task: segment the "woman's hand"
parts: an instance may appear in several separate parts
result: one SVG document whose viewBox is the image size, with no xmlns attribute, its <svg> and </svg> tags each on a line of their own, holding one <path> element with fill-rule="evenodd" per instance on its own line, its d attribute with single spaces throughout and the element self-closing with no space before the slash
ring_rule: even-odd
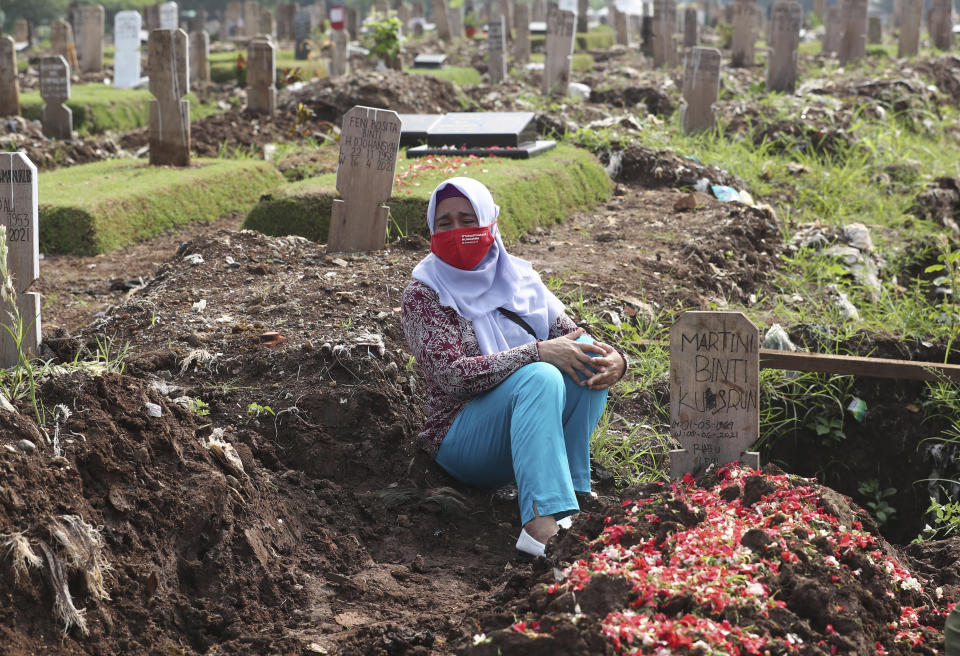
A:
<svg viewBox="0 0 960 656">
<path fill-rule="evenodd" d="M 594 378 L 602 371 L 597 367 L 599 362 L 603 367 L 603 360 L 607 355 L 607 351 L 593 343 L 575 341 L 586 332 L 583 328 L 578 328 L 572 332 L 556 338 L 539 342 L 538 347 L 541 361 L 552 364 L 583 386 L 587 384 L 586 379 Z M 589 353 L 595 353 L 602 357 L 591 357 Z"/>
<path fill-rule="evenodd" d="M 625 372 L 626 364 L 622 355 L 610 345 L 599 341 L 594 341 L 594 345 L 603 350 L 604 354 L 600 357 L 591 358 L 590 365 L 596 372 L 583 383 L 590 389 L 601 390 L 609 388 L 621 378 Z"/>
</svg>

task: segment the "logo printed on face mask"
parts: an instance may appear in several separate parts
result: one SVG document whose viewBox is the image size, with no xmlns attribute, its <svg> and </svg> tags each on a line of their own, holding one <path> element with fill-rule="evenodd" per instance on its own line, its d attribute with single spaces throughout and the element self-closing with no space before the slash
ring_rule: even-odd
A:
<svg viewBox="0 0 960 656">
<path fill-rule="evenodd" d="M 471 270 L 479 264 L 489 251 L 495 240 L 492 231 L 496 221 L 489 226 L 463 228 L 434 233 L 431 238 L 431 251 L 443 261 L 453 267 L 464 270 Z"/>
</svg>

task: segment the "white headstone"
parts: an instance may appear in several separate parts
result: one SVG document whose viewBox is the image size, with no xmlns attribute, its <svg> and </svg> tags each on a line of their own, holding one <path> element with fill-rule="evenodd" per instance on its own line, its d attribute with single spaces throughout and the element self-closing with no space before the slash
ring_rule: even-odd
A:
<svg viewBox="0 0 960 656">
<path fill-rule="evenodd" d="M 159 5 L 159 29 L 167 29 L 171 30 L 179 28 L 179 19 L 178 6 L 176 2 L 167 2 Z"/>
<path fill-rule="evenodd" d="M 42 131 L 45 136 L 52 139 L 72 139 L 72 110 L 64 104 L 70 97 L 70 66 L 62 55 L 44 56 L 40 63 L 39 77 L 40 93 L 45 103 L 41 113 Z"/>
<path fill-rule="evenodd" d="M 26 291 L 39 276 L 38 203 L 37 169 L 22 152 L 0 153 L 0 217 L 6 230 L 7 253 L 7 265 L 16 295 L 16 305 L 0 300 L 0 323 L 13 329 L 19 339 L 14 339 L 6 329 L 0 328 L 0 367 L 7 368 L 17 365 L 21 355 L 28 357 L 35 356 L 38 352 L 41 336 L 41 306 L 39 293 Z"/>
<path fill-rule="evenodd" d="M 328 252 L 380 250 L 385 246 L 388 208 L 381 204 L 391 197 L 401 130 L 401 119 L 395 111 L 356 106 L 344 115 L 341 131 L 336 187 L 343 200 L 334 200 L 328 238 Z"/>
<path fill-rule="evenodd" d="M 488 62 L 489 80 L 491 84 L 497 84 L 506 79 L 507 73 L 506 48 L 506 40 L 503 16 L 498 16 L 488 23 Z"/>
<path fill-rule="evenodd" d="M 758 465 L 758 455 L 745 451 L 759 438 L 759 333 L 756 326 L 739 312 L 684 312 L 671 329 L 670 360 L 670 380 L 671 435 L 680 442 L 683 449 L 671 452 L 671 476 L 675 478 L 712 464 L 722 465 L 735 460 L 745 461 L 754 466 Z"/>
<path fill-rule="evenodd" d="M 114 87 L 119 88 L 133 88 L 139 83 L 141 78 L 140 35 L 142 27 L 142 17 L 138 11 L 122 11 L 115 14 L 114 37 L 116 51 L 114 61 Z"/>
<path fill-rule="evenodd" d="M 569 88 L 571 72 L 571 56 L 574 50 L 576 21 L 576 16 L 574 12 L 562 10 L 556 5 L 552 3 L 548 6 L 547 17 L 546 53 L 543 83 L 544 94 L 548 96 L 566 96 Z"/>
</svg>

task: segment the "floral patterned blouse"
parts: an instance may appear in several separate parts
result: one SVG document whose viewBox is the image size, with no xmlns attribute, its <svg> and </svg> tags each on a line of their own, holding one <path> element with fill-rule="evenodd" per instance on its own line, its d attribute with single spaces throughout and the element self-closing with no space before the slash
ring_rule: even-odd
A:
<svg viewBox="0 0 960 656">
<path fill-rule="evenodd" d="M 426 423 L 417 440 L 419 445 L 434 456 L 458 413 L 474 397 L 496 386 L 522 366 L 539 361 L 539 350 L 535 341 L 498 353 L 486 355 L 482 354 L 471 322 L 449 307 L 441 306 L 437 292 L 417 280 L 407 285 L 402 298 L 402 326 L 409 346 L 424 376 L 426 384 Z M 565 314 L 561 314 L 554 322 L 549 331 L 549 338 L 559 337 L 575 330 L 578 326 Z"/>
</svg>

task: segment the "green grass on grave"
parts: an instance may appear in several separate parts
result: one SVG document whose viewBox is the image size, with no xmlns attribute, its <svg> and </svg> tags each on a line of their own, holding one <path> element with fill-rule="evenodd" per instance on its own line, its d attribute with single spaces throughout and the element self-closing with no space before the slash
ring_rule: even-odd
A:
<svg viewBox="0 0 960 656">
<path fill-rule="evenodd" d="M 488 186 L 501 210 L 498 225 L 507 239 L 516 238 L 536 226 L 561 223 L 575 210 L 588 208 L 610 197 L 612 184 L 603 169 L 591 153 L 561 144 L 556 149 L 527 160 L 491 158 L 438 157 L 406 160 L 401 152 L 392 198 L 386 203 L 390 206 L 389 239 L 412 233 L 428 235 L 425 217 L 430 194 L 435 186 L 448 177 L 463 175 L 476 178 Z M 243 227 L 274 235 L 296 234 L 320 242 L 326 241 L 333 199 L 338 197 L 335 187 L 336 174 L 328 174 L 289 184 L 264 197 L 246 218 Z"/>
<path fill-rule="evenodd" d="M 582 72 L 588 72 L 592 70 L 595 62 L 592 56 L 586 53 L 575 53 L 571 54 L 571 67 L 573 71 Z M 530 61 L 544 63 L 545 61 L 545 55 L 541 53 L 532 53 L 530 57 Z"/>
<path fill-rule="evenodd" d="M 71 86 L 71 98 L 66 103 L 73 113 L 74 129 L 79 132 L 93 134 L 113 130 L 128 130 L 147 126 L 149 121 L 149 102 L 153 96 L 147 89 L 117 89 L 109 85 L 101 84 L 80 84 Z M 21 112 L 24 117 L 33 120 L 41 120 L 43 102 L 37 89 L 21 95 Z M 215 103 L 201 104 L 191 92 L 185 98 L 190 101 L 190 111 L 191 121 L 219 112 Z"/>
<path fill-rule="evenodd" d="M 472 67 L 447 67 L 439 69 L 415 68 L 408 68 L 404 71 L 411 74 L 426 75 L 431 75 L 435 77 L 449 81 L 460 86 L 481 84 L 482 78 L 481 73 Z"/>
<path fill-rule="evenodd" d="M 614 45 L 615 41 L 615 33 L 613 28 L 603 25 L 592 27 L 587 33 L 577 33 L 575 44 L 575 51 L 588 51 L 608 48 Z M 546 39 L 545 35 L 532 35 L 530 39 L 531 43 L 531 49 L 535 52 L 544 52 L 545 44 Z"/>
<path fill-rule="evenodd" d="M 328 73 L 325 63 L 320 60 L 296 60 L 292 50 L 281 50 L 277 52 L 276 66 L 278 79 L 282 78 L 285 69 L 293 70 L 299 69 L 303 80 L 309 80 L 318 77 L 326 77 Z M 228 51 L 211 53 L 209 58 L 211 73 L 211 80 L 218 83 L 236 82 L 237 77 L 236 61 L 238 55 L 242 54 L 246 59 L 247 54 L 245 50 Z"/>
<path fill-rule="evenodd" d="M 41 175 L 39 179 L 39 237 L 41 252 L 87 255 L 107 252 L 138 240 L 155 236 L 180 225 L 196 221 L 211 221 L 233 212 L 246 212 L 256 203 L 262 193 L 276 188 L 284 179 L 271 165 L 253 160 L 194 159 L 190 168 L 152 167 L 142 160 L 114 159 L 61 169 Z"/>
</svg>

